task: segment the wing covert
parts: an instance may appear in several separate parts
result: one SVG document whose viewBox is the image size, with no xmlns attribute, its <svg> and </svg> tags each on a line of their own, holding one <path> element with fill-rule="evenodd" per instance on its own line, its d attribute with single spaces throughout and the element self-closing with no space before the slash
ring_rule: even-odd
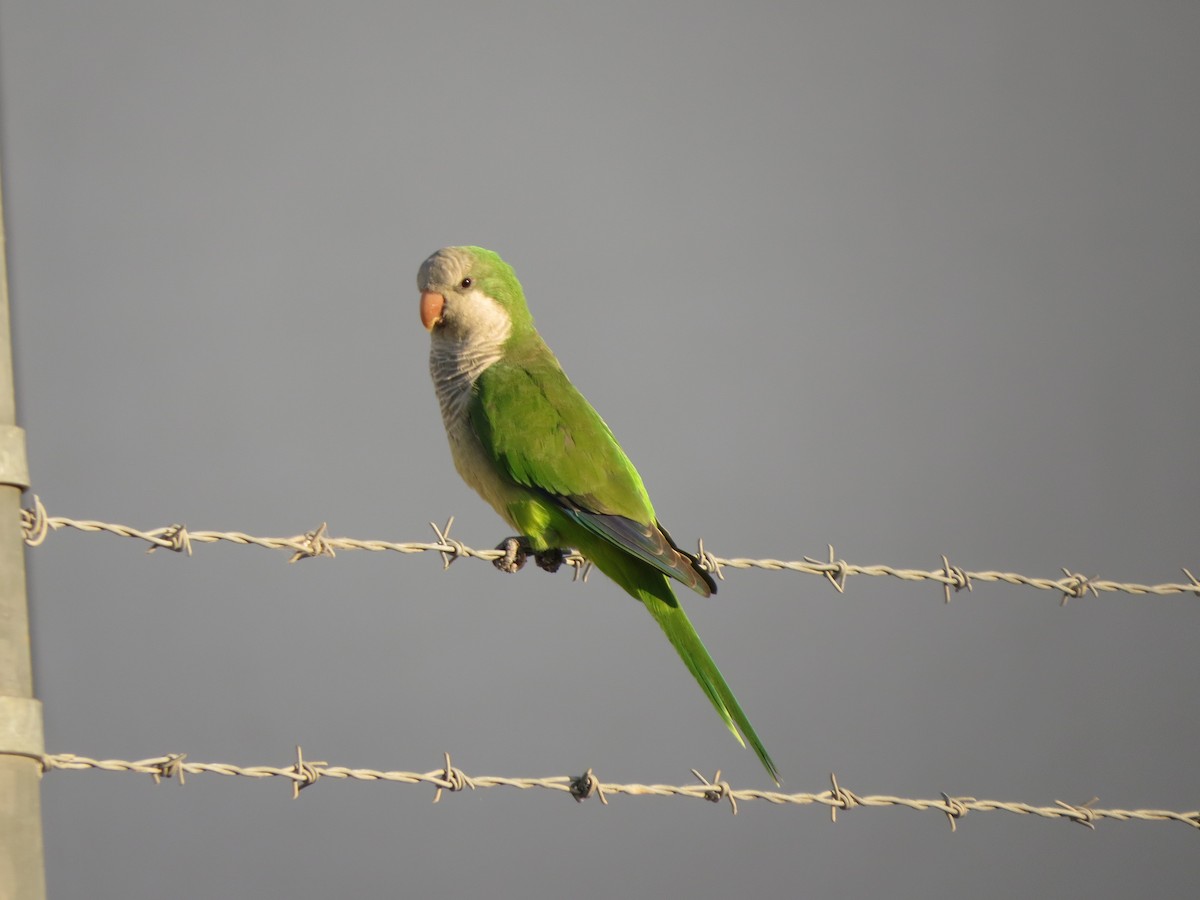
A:
<svg viewBox="0 0 1200 900">
<path fill-rule="evenodd" d="M 697 567 L 695 558 L 679 549 L 659 525 L 642 480 L 601 417 L 571 383 L 547 349 L 547 361 L 516 365 L 502 361 L 490 366 L 477 380 L 470 410 L 471 426 L 500 473 L 514 482 L 544 494 L 585 531 L 618 546 L 672 578 L 707 596 L 717 588 L 710 575 Z"/>
</svg>

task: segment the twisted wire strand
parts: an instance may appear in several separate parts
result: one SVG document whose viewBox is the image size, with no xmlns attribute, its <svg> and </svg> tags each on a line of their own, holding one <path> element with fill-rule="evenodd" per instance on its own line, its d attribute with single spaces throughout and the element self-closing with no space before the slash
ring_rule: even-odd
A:
<svg viewBox="0 0 1200 900">
<path fill-rule="evenodd" d="M 326 523 L 304 534 L 287 537 L 261 537 L 238 531 L 194 531 L 181 524 L 143 530 L 121 524 L 49 515 L 37 496 L 32 507 L 21 511 L 26 544 L 39 547 L 51 532 L 67 529 L 132 538 L 149 544 L 148 552 L 164 549 L 191 555 L 195 544 L 223 542 L 291 552 L 290 563 L 312 557 L 335 557 L 338 551 L 388 551 L 406 554 L 433 552 L 442 555 L 444 569 L 460 557 L 493 561 L 505 555 L 502 549 L 474 549 L 451 537 L 452 516 L 443 527 L 430 522 L 436 540 L 423 542 L 397 542 L 328 536 Z M 770 558 L 721 558 L 708 551 L 700 540 L 696 554 L 702 566 L 723 580 L 725 569 L 786 571 L 823 577 L 839 592 L 844 592 L 847 579 L 852 576 L 891 577 L 906 581 L 929 581 L 942 586 L 946 603 L 960 590 L 972 591 L 978 581 L 1028 587 L 1060 594 L 1063 606 L 1071 599 L 1108 593 L 1162 596 L 1187 593 L 1200 598 L 1200 581 L 1186 568 L 1181 569 L 1189 581 L 1154 584 L 1129 583 L 1097 578 L 1063 568 L 1061 578 L 1033 577 L 1013 572 L 964 570 L 942 555 L 940 568 L 929 570 L 849 563 L 837 557 L 831 544 L 826 559 L 781 560 Z M 591 564 L 577 553 L 571 553 L 563 560 L 574 569 L 574 578 L 586 581 Z"/>
<path fill-rule="evenodd" d="M 692 769 L 697 783 L 678 785 L 601 782 L 590 768 L 580 776 L 523 777 L 471 776 L 453 766 L 447 753 L 442 768 L 427 772 L 387 771 L 339 766 L 305 760 L 298 746 L 295 761 L 287 766 L 187 762 L 187 754 L 172 754 L 141 760 L 94 759 L 73 754 L 44 755 L 37 758 L 44 770 L 97 770 L 148 774 L 158 780 L 206 774 L 289 780 L 294 796 L 322 778 L 432 786 L 436 803 L 444 793 L 504 786 L 524 790 L 537 788 L 570 794 L 578 803 L 595 795 L 603 805 L 616 795 L 692 798 L 727 804 L 736 815 L 739 803 L 762 801 L 776 805 L 820 805 L 828 808 L 834 822 L 838 812 L 860 807 L 901 807 L 917 811 L 936 811 L 946 816 L 952 831 L 967 813 L 996 811 L 1071 821 L 1093 829 L 1097 821 L 1173 821 L 1200 830 L 1200 810 L 1096 808 L 1096 798 L 1080 805 L 1056 800 L 1053 806 L 943 794 L 938 798 L 908 798 L 889 795 L 860 795 L 841 786 L 833 775 L 830 790 L 802 793 L 733 788 L 718 771 L 711 780 Z M 291 551 L 290 562 L 317 556 L 335 556 L 338 550 L 390 551 L 404 553 L 441 553 L 444 568 L 462 557 L 493 560 L 504 556 L 504 550 L 470 548 L 450 536 L 453 517 L 442 528 L 431 522 L 435 542 L 398 542 L 329 537 L 325 523 L 305 534 L 286 537 L 261 537 L 240 532 L 192 531 L 179 524 L 147 530 L 95 520 L 81 520 L 49 515 L 36 496 L 32 508 L 21 511 L 26 544 L 39 547 L 50 533 L 65 528 L 132 538 L 149 544 L 148 553 L 162 548 L 191 555 L 194 544 L 223 542 Z M 787 571 L 822 576 L 840 593 L 850 575 L 887 576 L 909 581 L 931 581 L 942 585 L 947 603 L 952 590 L 972 589 L 975 581 L 1009 584 L 1059 592 L 1063 601 L 1104 592 L 1158 595 L 1185 593 L 1200 596 L 1200 582 L 1185 568 L 1188 583 L 1132 584 L 1087 577 L 1064 568 L 1062 578 L 1038 578 L 998 571 L 966 572 L 943 556 L 940 570 L 903 569 L 884 565 L 856 565 L 837 558 L 830 546 L 827 559 L 784 560 L 716 557 L 700 541 L 696 557 L 720 578 L 723 568 Z M 590 564 L 576 553 L 566 558 L 578 578 L 586 579 Z"/>
<path fill-rule="evenodd" d="M 826 806 L 836 823 L 837 813 L 860 807 L 899 807 L 917 811 L 933 811 L 946 815 L 952 831 L 969 812 L 1002 812 L 1075 822 L 1093 830 L 1098 821 L 1170 821 L 1200 830 L 1200 809 L 1184 812 L 1161 809 L 1098 808 L 1096 797 L 1080 805 L 1056 800 L 1052 806 L 943 794 L 936 798 L 910 798 L 888 795 L 862 795 L 844 788 L 832 774 L 830 790 L 796 793 L 731 787 L 718 773 L 710 780 L 693 769 L 696 783 L 679 785 L 602 782 L 590 768 L 580 776 L 523 777 L 470 775 L 453 766 L 448 752 L 441 768 L 425 772 L 380 770 L 330 765 L 327 761 L 305 761 L 301 748 L 297 746 L 295 762 L 283 766 L 188 762 L 186 754 L 176 753 L 140 760 L 96 759 L 70 754 L 43 755 L 40 760 L 43 770 L 97 770 L 151 775 L 156 781 L 174 778 L 184 784 L 186 776 L 207 775 L 237 776 L 255 779 L 282 778 L 290 783 L 294 797 L 323 778 L 434 787 L 433 802 L 439 802 L 443 793 L 502 787 L 524 790 L 541 789 L 567 794 L 580 802 L 596 795 L 603 805 L 616 795 L 689 798 L 727 804 L 736 816 L 740 804 L 759 801 L 775 805 Z"/>
</svg>

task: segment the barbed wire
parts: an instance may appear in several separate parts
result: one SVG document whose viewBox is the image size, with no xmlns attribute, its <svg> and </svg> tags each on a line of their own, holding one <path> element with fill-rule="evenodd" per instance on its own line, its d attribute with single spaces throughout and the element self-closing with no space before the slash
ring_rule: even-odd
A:
<svg viewBox="0 0 1200 900">
<path fill-rule="evenodd" d="M 49 515 L 36 494 L 33 507 L 21 511 L 26 544 L 35 547 L 43 543 L 50 532 L 66 528 L 136 539 L 151 544 L 147 552 L 165 549 L 192 555 L 193 544 L 223 542 L 292 552 L 289 562 L 320 556 L 335 557 L 338 550 L 389 551 L 406 554 L 433 552 L 441 554 L 444 569 L 460 557 L 493 561 L 506 555 L 502 549 L 474 549 L 449 536 L 454 517 L 441 527 L 431 522 L 437 540 L 430 542 L 397 542 L 328 536 L 326 522 L 306 533 L 289 537 L 259 537 L 240 532 L 194 531 L 179 523 L 146 531 L 120 524 Z M 859 565 L 837 558 L 831 544 L 825 561 L 809 557 L 796 561 L 716 557 L 699 540 L 696 555 L 702 567 L 724 580 L 723 569 L 760 569 L 823 576 L 841 594 L 849 577 L 857 575 L 891 577 L 907 581 L 931 581 L 943 586 L 945 602 L 962 589 L 972 591 L 976 582 L 1009 584 L 1060 593 L 1062 605 L 1075 598 L 1111 592 L 1145 595 L 1191 594 L 1200 598 L 1200 581 L 1187 568 L 1182 569 L 1189 582 L 1152 584 L 1126 583 L 1087 576 L 1064 567 L 1060 578 L 1042 578 L 1001 571 L 965 571 L 941 555 L 942 568 L 929 570 L 899 568 L 887 565 Z M 586 581 L 591 564 L 576 552 L 565 557 L 564 562 L 574 569 L 574 578 Z"/>
<path fill-rule="evenodd" d="M 283 766 L 187 762 L 187 755 L 177 753 L 135 761 L 91 758 L 69 754 L 36 756 L 44 770 L 98 770 L 147 774 L 156 780 L 206 774 L 289 780 L 294 796 L 322 778 L 432 786 L 436 803 L 445 791 L 499 787 L 565 792 L 580 802 L 595 795 L 605 805 L 611 795 L 686 797 L 718 803 L 727 800 L 734 815 L 740 802 L 763 801 L 776 805 L 823 805 L 835 820 L 838 812 L 860 807 L 901 807 L 919 811 L 936 811 L 946 816 L 953 832 L 966 813 L 996 811 L 1072 821 L 1094 829 L 1096 821 L 1174 821 L 1200 830 L 1200 810 L 1182 812 L 1159 809 L 1097 809 L 1097 797 L 1079 805 L 1058 800 L 1051 806 L 941 794 L 939 798 L 908 798 L 889 795 L 860 795 L 841 786 L 833 774 L 830 789 L 809 794 L 734 788 L 717 772 L 710 781 L 693 768 L 696 783 L 683 785 L 610 783 L 600 781 L 591 768 L 579 776 L 524 777 L 472 776 L 453 766 L 447 753 L 442 768 L 423 773 L 346 767 L 305 760 L 298 746 L 294 763 Z M 393 551 L 403 553 L 439 552 L 445 569 L 459 557 L 494 560 L 504 556 L 505 550 L 469 548 L 449 535 L 453 517 L 442 527 L 430 522 L 435 542 L 393 542 L 328 536 L 326 524 L 304 534 L 288 537 L 259 537 L 240 532 L 192 531 L 179 524 L 147 530 L 107 522 L 50 516 L 35 495 L 33 508 L 21 511 L 26 544 L 39 547 L 50 532 L 65 528 L 132 538 L 149 544 L 148 553 L 162 548 L 191 555 L 193 544 L 223 542 L 291 551 L 290 562 L 317 556 L 335 556 L 338 550 Z M 909 581 L 932 581 L 942 586 L 948 603 L 952 590 L 972 589 L 975 581 L 1020 585 L 1061 593 L 1064 604 L 1070 599 L 1101 592 L 1164 595 L 1189 592 L 1200 597 L 1200 583 L 1188 569 L 1183 570 L 1190 583 L 1148 585 L 1123 583 L 1086 577 L 1064 568 L 1062 579 L 1033 578 L 1015 573 L 964 571 L 942 556 L 942 568 L 928 571 L 879 565 L 861 566 L 838 559 L 830 546 L 828 560 L 725 559 L 708 552 L 700 541 L 696 553 L 704 566 L 723 579 L 722 568 L 780 570 L 823 576 L 840 593 L 850 575 L 889 576 Z M 574 568 L 575 577 L 586 580 L 590 564 L 576 553 L 563 560 Z"/>
<path fill-rule="evenodd" d="M 45 772 L 57 770 L 95 770 L 148 774 L 156 780 L 176 778 L 182 785 L 187 775 L 211 774 L 255 778 L 282 778 L 290 781 L 294 797 L 323 778 L 416 785 L 425 784 L 435 788 L 433 802 L 439 802 L 443 793 L 498 787 L 550 790 L 571 795 L 578 803 L 594 796 L 607 806 L 609 796 L 619 795 L 692 798 L 717 803 L 727 801 L 736 816 L 739 802 L 763 801 L 776 805 L 822 805 L 828 807 L 835 823 L 838 812 L 861 807 L 901 807 L 917 811 L 935 811 L 947 816 L 952 832 L 967 812 L 1003 812 L 1072 821 L 1094 830 L 1097 821 L 1174 821 L 1200 830 L 1200 810 L 1181 812 L 1159 809 L 1108 809 L 1095 807 L 1098 797 L 1079 805 L 1058 800 L 1051 806 L 941 794 L 939 798 L 923 799 L 881 795 L 860 795 L 841 786 L 835 775 L 831 775 L 831 789 L 813 793 L 793 793 L 732 787 L 718 771 L 710 781 L 693 768 L 697 783 L 683 785 L 610 783 L 601 781 L 590 768 L 580 776 L 523 777 L 472 776 L 453 766 L 448 752 L 441 768 L 426 772 L 390 771 L 334 766 L 325 761 L 305 761 L 301 747 L 297 747 L 295 761 L 286 766 L 240 766 L 231 764 L 187 762 L 187 754 L 177 753 L 136 761 L 110 759 L 100 760 L 69 754 L 37 756 Z"/>
</svg>

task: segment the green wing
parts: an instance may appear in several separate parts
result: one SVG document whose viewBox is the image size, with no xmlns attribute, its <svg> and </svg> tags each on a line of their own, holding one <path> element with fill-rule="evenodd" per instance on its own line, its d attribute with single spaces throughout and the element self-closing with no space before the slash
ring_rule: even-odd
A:
<svg viewBox="0 0 1200 900">
<path fill-rule="evenodd" d="M 606 423 L 566 377 L 550 350 L 541 344 L 515 361 L 501 361 L 489 367 L 477 380 L 470 410 L 471 425 L 502 476 L 537 493 L 543 501 L 584 531 L 617 546 L 706 596 L 716 590 L 713 579 L 697 567 L 695 558 L 678 548 L 657 522 L 652 505 L 638 473 L 616 441 Z"/>
<path fill-rule="evenodd" d="M 505 474 L 517 483 L 566 498 L 594 512 L 650 521 L 655 517 L 652 506 L 640 478 L 606 424 L 565 375 L 547 348 L 545 360 L 524 360 L 522 365 L 501 361 L 489 367 L 476 381 L 476 393 L 471 410 L 471 422 L 483 445 Z"/>
</svg>

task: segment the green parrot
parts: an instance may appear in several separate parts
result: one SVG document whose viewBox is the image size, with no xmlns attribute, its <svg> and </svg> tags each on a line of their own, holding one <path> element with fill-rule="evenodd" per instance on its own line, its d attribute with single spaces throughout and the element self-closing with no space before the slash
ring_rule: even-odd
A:
<svg viewBox="0 0 1200 900">
<path fill-rule="evenodd" d="M 747 739 L 773 780 L 779 785 L 777 768 L 672 591 L 670 578 L 707 597 L 716 591 L 716 583 L 695 557 L 679 548 L 659 523 L 641 478 L 603 420 L 565 375 L 557 359 L 538 333 L 514 270 L 495 253 L 476 246 L 444 247 L 425 260 L 418 273 L 421 321 L 431 335 L 430 370 L 457 472 L 519 534 L 500 545 L 506 554 L 495 562 L 504 571 L 517 572 L 531 552 L 540 566 L 553 572 L 563 560 L 563 548 L 574 548 L 648 609 L 739 743 Z"/>
</svg>

